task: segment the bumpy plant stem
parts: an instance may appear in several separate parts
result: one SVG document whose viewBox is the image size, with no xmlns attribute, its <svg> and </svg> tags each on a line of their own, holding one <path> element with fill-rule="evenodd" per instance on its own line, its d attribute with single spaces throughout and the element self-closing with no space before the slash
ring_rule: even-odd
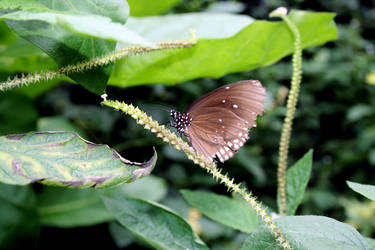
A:
<svg viewBox="0 0 375 250">
<path fill-rule="evenodd" d="M 196 34 L 192 31 L 190 40 L 181 40 L 162 42 L 156 43 L 156 48 L 137 46 L 133 46 L 125 47 L 107 55 L 99 58 L 95 58 L 91 60 L 82 62 L 75 65 L 69 65 L 61 68 L 56 71 L 51 71 L 38 73 L 34 73 L 12 79 L 5 82 L 0 82 L 0 91 L 4 91 L 8 89 L 19 87 L 33 83 L 39 82 L 43 80 L 49 80 L 66 76 L 72 73 L 82 72 L 98 67 L 107 65 L 115 62 L 115 61 L 124 57 L 138 54 L 145 53 L 157 50 L 173 49 L 180 48 L 189 47 L 193 46 L 196 42 Z"/>
<path fill-rule="evenodd" d="M 285 238 L 260 203 L 257 202 L 255 197 L 245 189 L 240 187 L 240 184 L 236 184 L 233 179 L 229 178 L 227 174 L 222 174 L 220 169 L 218 169 L 215 162 L 211 162 L 205 158 L 202 154 L 198 153 L 184 141 L 174 133 L 172 132 L 163 125 L 159 125 L 157 121 L 155 121 L 144 112 L 137 107 L 122 102 L 109 100 L 104 100 L 102 104 L 121 111 L 135 119 L 138 124 L 142 125 L 145 129 L 149 130 L 164 141 L 174 146 L 178 151 L 182 150 L 187 156 L 191 160 L 212 175 L 216 180 L 225 185 L 228 189 L 228 191 L 236 193 L 243 197 L 246 202 L 251 205 L 264 222 L 266 225 L 274 235 L 279 244 L 285 249 L 292 249 L 289 243 Z"/>
<path fill-rule="evenodd" d="M 287 161 L 292 127 L 294 116 L 295 116 L 296 106 L 297 105 L 302 73 L 301 69 L 302 63 L 302 52 L 301 45 L 300 34 L 297 28 L 290 20 L 286 14 L 286 8 L 279 8 L 271 13 L 269 17 L 279 17 L 283 19 L 283 20 L 291 31 L 294 37 L 294 52 L 292 60 L 293 70 L 291 83 L 291 87 L 288 95 L 287 106 L 287 112 L 284 121 L 283 129 L 282 130 L 279 148 L 278 173 L 278 191 L 279 213 L 282 215 L 286 215 L 287 211 L 286 184 L 286 177 Z"/>
</svg>

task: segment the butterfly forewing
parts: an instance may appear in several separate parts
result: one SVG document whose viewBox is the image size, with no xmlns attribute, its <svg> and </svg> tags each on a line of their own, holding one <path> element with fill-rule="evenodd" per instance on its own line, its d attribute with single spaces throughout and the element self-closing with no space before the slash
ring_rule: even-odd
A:
<svg viewBox="0 0 375 250">
<path fill-rule="evenodd" d="M 261 85 L 259 81 L 251 80 L 246 80 L 225 85 L 201 97 L 192 103 L 189 107 L 185 112 L 190 114 L 193 117 L 200 113 L 201 108 L 208 107 L 221 107 L 226 108 L 241 104 L 244 105 L 238 110 L 236 112 L 247 109 L 258 114 L 262 114 L 263 110 L 265 98 L 265 89 Z M 244 114 L 245 118 L 248 114 Z"/>
</svg>

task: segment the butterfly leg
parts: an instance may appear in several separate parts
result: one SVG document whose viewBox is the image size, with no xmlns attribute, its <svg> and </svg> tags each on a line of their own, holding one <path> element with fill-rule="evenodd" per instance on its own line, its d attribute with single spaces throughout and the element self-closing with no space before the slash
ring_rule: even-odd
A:
<svg viewBox="0 0 375 250">
<path fill-rule="evenodd" d="M 186 134 L 184 134 L 185 137 L 188 142 L 189 145 L 192 146 L 192 141 L 190 136 Z"/>
</svg>

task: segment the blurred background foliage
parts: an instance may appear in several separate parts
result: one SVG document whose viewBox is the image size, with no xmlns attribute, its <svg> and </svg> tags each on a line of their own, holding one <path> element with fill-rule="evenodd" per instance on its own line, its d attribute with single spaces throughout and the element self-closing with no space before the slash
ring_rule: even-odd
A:
<svg viewBox="0 0 375 250">
<path fill-rule="evenodd" d="M 275 0 L 239 1 L 183 0 L 170 2 L 170 10 L 162 10 L 166 13 L 180 13 L 202 11 L 239 13 L 249 15 L 257 19 L 266 19 L 270 11 L 280 6 L 296 9 L 333 12 L 337 13 L 336 21 L 339 28 L 339 39 L 324 46 L 304 50 L 303 75 L 300 98 L 292 136 L 289 164 L 293 163 L 311 148 L 314 149 L 313 173 L 304 199 L 296 214 L 325 215 L 351 224 L 367 237 L 375 238 L 375 205 L 361 197 L 348 188 L 344 181 L 348 180 L 375 185 L 375 2 L 354 0 L 327 1 L 323 0 L 311 1 L 298 0 L 290 1 Z M 162 194 L 157 200 L 175 210 L 189 220 L 205 242 L 215 249 L 232 249 L 240 247 L 246 235 L 208 219 L 195 210 L 191 210 L 180 194 L 179 189 L 208 190 L 224 195 L 227 191 L 203 171 L 192 163 L 181 153 L 152 136 L 129 118 L 98 105 L 100 99 L 80 86 L 68 83 L 55 85 L 51 82 L 49 91 L 42 94 L 31 87 L 0 94 L 0 134 L 20 133 L 29 131 L 54 129 L 78 131 L 83 137 L 97 143 L 109 144 L 130 160 L 140 161 L 150 156 L 154 144 L 159 154 L 158 164 L 153 173 L 161 184 Z M 220 79 L 201 79 L 187 82 L 171 87 L 160 84 L 122 89 L 108 86 L 107 92 L 111 97 L 138 105 L 161 123 L 168 124 L 170 119 L 168 109 L 173 108 L 183 111 L 198 97 L 223 84 L 245 79 L 259 79 L 266 88 L 268 95 L 265 114 L 258 121 L 258 126 L 250 132 L 251 139 L 234 158 L 226 162 L 224 167 L 238 182 L 242 182 L 271 209 L 276 210 L 276 180 L 277 152 L 282 122 L 285 112 L 284 106 L 291 75 L 291 62 L 289 57 L 273 65 L 249 72 L 228 75 Z M 38 248 L 49 248 L 49 244 L 55 240 L 64 238 L 71 242 L 87 247 L 106 244 L 107 248 L 148 247 L 115 223 L 108 224 L 104 223 L 89 227 L 64 229 L 53 227 L 42 227 L 39 233 Z M 15 221 L 7 222 L 13 239 L 21 234 L 31 238 L 38 234 L 33 216 L 29 216 L 27 226 L 18 231 L 20 218 L 16 211 L 12 211 Z M 29 207 L 23 207 L 21 200 L 27 198 L 14 199 L 8 191 L 8 196 L 2 190 L 0 208 L 5 211 L 7 204 L 17 204 L 18 210 L 27 209 L 36 204 L 35 197 L 30 195 Z M 37 195 L 44 188 L 36 184 L 33 188 Z M 22 70 L 22 62 L 13 62 L 14 67 Z M 0 70 L 0 78 L 6 79 L 7 73 Z M 0 37 L 3 42 L 13 37 Z M 7 244 L 14 247 L 15 242 L 10 240 Z M 32 191 L 28 186 L 23 192 L 27 193 Z M 133 15 L 141 15 L 137 9 Z"/>
</svg>

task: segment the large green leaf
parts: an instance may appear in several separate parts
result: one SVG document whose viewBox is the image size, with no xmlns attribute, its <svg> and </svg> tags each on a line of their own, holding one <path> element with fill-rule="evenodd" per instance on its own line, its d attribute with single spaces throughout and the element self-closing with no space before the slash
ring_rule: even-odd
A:
<svg viewBox="0 0 375 250">
<path fill-rule="evenodd" d="M 127 0 L 128 3 L 130 8 L 130 15 L 133 16 L 148 16 L 162 14 L 164 13 L 173 7 L 181 1 L 182 0 L 165 0 L 161 1 L 149 0 Z"/>
<path fill-rule="evenodd" d="M 289 241 L 293 249 L 304 250 L 324 250 L 339 249 L 343 250 L 366 249 L 371 249 L 365 238 L 356 231 L 353 227 L 330 218 L 321 216 L 288 216 L 286 217 L 282 217 L 276 220 L 278 226 Z M 275 240 L 273 235 L 268 228 L 261 226 L 246 240 L 241 250 L 254 249 L 282 249 Z"/>
<path fill-rule="evenodd" d="M 21 38 L 18 38 L 17 35 L 12 32 L 3 21 L 0 21 L 0 70 L 4 72 L 16 73 L 21 72 L 29 72 L 38 71 L 42 69 L 56 69 L 56 65 L 53 60 L 49 57 L 37 47 Z M 0 79 L 1 80 L 7 80 L 6 79 Z"/>
<path fill-rule="evenodd" d="M 195 207 L 205 215 L 214 220 L 241 231 L 249 233 L 253 232 L 256 228 L 258 223 L 256 212 L 247 204 L 241 200 L 236 200 L 229 198 L 225 196 L 207 192 L 197 191 L 182 190 L 181 193 L 191 206 Z"/>
<path fill-rule="evenodd" d="M 27 187 L 1 184 L 0 182 L 0 249 L 14 249 L 18 247 L 21 249 L 27 247 L 33 246 L 39 233 L 39 227 L 38 218 L 35 209 L 35 195 L 31 187 Z"/>
<path fill-rule="evenodd" d="M 359 193 L 369 199 L 373 201 L 375 201 L 375 186 L 373 185 L 369 185 L 363 184 L 347 181 L 348 186 L 353 190 L 358 193 Z"/>
<path fill-rule="evenodd" d="M 111 76 L 109 83 L 113 85 L 124 87 L 147 83 L 158 83 L 173 84 L 201 77 L 220 77 L 229 73 L 245 71 L 269 65 L 292 53 L 293 49 L 293 36 L 284 22 L 255 21 L 244 28 L 232 37 L 217 39 L 199 39 L 197 44 L 192 47 L 180 49 L 157 51 L 141 55 L 133 56 L 118 61 Z M 303 48 L 320 45 L 337 38 L 337 31 L 333 19 L 335 15 L 331 13 L 317 13 L 301 11 L 291 11 L 290 16 L 291 20 L 296 24 L 300 32 Z M 190 27 L 185 23 L 182 31 L 179 27 L 179 15 L 174 15 L 174 21 L 169 17 L 159 17 L 160 26 L 154 27 L 155 18 L 151 18 L 149 22 L 133 22 L 132 26 L 135 31 L 147 39 L 153 41 L 155 36 L 159 39 L 164 33 L 169 34 L 176 33 L 183 39 L 188 31 L 185 27 Z M 217 30 L 225 23 L 225 19 L 211 26 L 212 30 Z M 194 28 L 196 15 L 190 17 L 191 28 Z M 198 27 L 198 39 L 199 37 L 199 25 Z"/>
<path fill-rule="evenodd" d="M 73 33 L 84 35 L 90 37 L 99 38 L 111 41 L 118 42 L 125 44 L 129 44 L 147 46 L 153 46 L 153 44 L 145 40 L 137 34 L 120 23 L 113 22 L 110 18 L 102 16 L 96 15 L 62 13 L 56 13 L 51 11 L 47 12 L 46 11 L 40 12 L 32 11 L 34 12 L 26 11 L 18 11 L 0 16 L 0 20 L 6 20 L 23 21 L 27 22 L 36 21 L 44 22 L 53 25 L 57 26 Z M 17 32 L 23 36 L 35 35 L 34 30 L 33 32 L 27 31 Z M 56 37 L 48 37 L 52 39 Z"/>
<path fill-rule="evenodd" d="M 34 45 L 19 37 L 13 32 L 9 28 L 3 21 L 0 21 L 0 82 L 5 81 L 19 72 L 35 72 L 58 69 L 56 63 L 46 54 Z M 42 81 L 37 84 L 26 85 L 16 89 L 12 90 L 12 92 L 17 92 L 32 98 L 36 97 L 57 84 L 62 79 L 56 80 Z M 65 76 L 64 80 L 69 80 L 69 78 Z M 9 91 L 7 93 L 9 96 Z"/>
<path fill-rule="evenodd" d="M 124 197 L 118 191 L 110 189 L 104 189 L 99 191 L 104 203 L 108 209 L 122 225 L 144 240 L 153 247 L 157 249 L 208 249 L 195 235 L 190 226 L 185 220 L 175 213 L 157 204 L 138 199 Z"/>
<path fill-rule="evenodd" d="M 7 20 L 6 23 L 17 33 L 24 38 L 40 48 L 56 61 L 60 67 L 73 64 L 94 58 L 102 56 L 111 52 L 115 49 L 116 43 L 92 37 L 85 37 L 81 35 L 86 30 L 92 30 L 91 22 L 87 23 L 79 22 L 80 18 L 88 18 L 92 20 L 93 16 L 101 16 L 97 19 L 110 23 L 109 19 L 118 25 L 123 24 L 128 16 L 129 10 L 126 1 L 120 0 L 105 1 L 97 0 L 75 0 L 67 2 L 65 1 L 39 0 L 37 5 L 30 10 L 30 6 L 27 0 L 19 0 L 17 5 L 19 10 L 4 15 L 13 16 L 17 20 Z M 98 94 L 103 93 L 112 67 L 108 66 L 91 70 L 87 72 L 70 74 L 69 76 L 89 90 Z M 15 4 L 10 1 L 5 1 L 0 6 L 2 9 L 15 8 Z M 36 19 L 29 22 L 27 17 Z M 100 27 L 106 29 L 107 26 L 101 24 Z M 68 21 L 70 16 L 73 22 Z M 103 34 L 109 35 L 105 30 Z M 98 33 L 97 29 L 94 33 Z"/>
<path fill-rule="evenodd" d="M 43 224 L 59 227 L 66 227 L 87 226 L 114 220 L 113 214 L 109 213 L 95 189 L 71 189 L 55 187 L 46 187 L 39 196 L 38 209 L 40 220 Z M 165 182 L 163 179 L 153 176 L 147 176 L 134 182 L 120 185 L 115 187 L 116 191 L 127 197 L 133 197 L 146 199 L 154 201 L 160 200 L 165 196 L 167 189 Z"/>
<path fill-rule="evenodd" d="M 298 161 L 291 167 L 287 170 L 286 179 L 286 187 L 287 209 L 287 215 L 294 215 L 299 205 L 302 201 L 304 196 L 305 190 L 309 181 L 312 167 L 312 150 L 310 150 Z"/>
<path fill-rule="evenodd" d="M 83 139 L 76 134 L 71 132 L 34 132 L 26 134 L 10 135 L 0 137 L 0 182 L 11 184 L 25 185 L 37 181 L 49 185 L 74 187 L 79 188 L 94 186 L 95 187 L 106 187 L 125 182 L 130 182 L 147 175 L 151 172 L 155 165 L 156 161 L 156 151 L 152 158 L 147 162 L 142 164 L 129 161 L 120 156 L 117 152 L 111 149 L 106 145 L 101 145 L 92 143 Z"/>
<path fill-rule="evenodd" d="M 38 0 L 4 0 L 0 1 L 0 9 L 9 9 L 11 10 L 16 9 L 20 9 L 35 10 L 48 9 Z"/>
</svg>

